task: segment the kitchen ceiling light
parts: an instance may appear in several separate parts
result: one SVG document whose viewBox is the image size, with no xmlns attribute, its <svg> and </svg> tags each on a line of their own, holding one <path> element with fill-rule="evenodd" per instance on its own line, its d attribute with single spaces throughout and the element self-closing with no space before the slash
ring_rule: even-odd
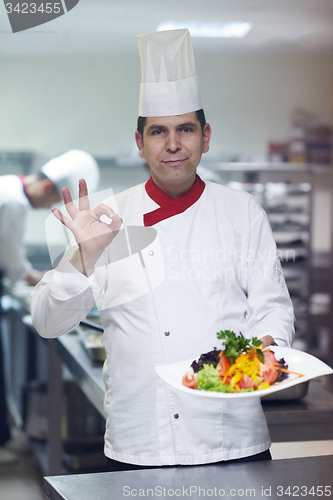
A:
<svg viewBox="0 0 333 500">
<path fill-rule="evenodd" d="M 249 22 L 238 21 L 226 22 L 221 22 L 203 23 L 196 21 L 187 21 L 183 22 L 167 21 L 159 24 L 157 31 L 188 28 L 192 37 L 230 38 L 242 38 L 246 36 L 252 28 L 252 24 Z"/>
</svg>

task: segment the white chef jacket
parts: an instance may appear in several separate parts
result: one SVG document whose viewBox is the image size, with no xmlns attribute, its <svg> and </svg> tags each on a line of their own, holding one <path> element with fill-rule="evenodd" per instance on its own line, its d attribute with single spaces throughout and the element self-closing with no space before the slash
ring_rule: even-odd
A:
<svg viewBox="0 0 333 500">
<path fill-rule="evenodd" d="M 14 282 L 25 277 L 32 268 L 32 266 L 26 257 L 25 248 L 23 242 L 23 237 L 27 212 L 30 204 L 24 192 L 23 185 L 19 177 L 14 175 L 6 175 L 0 177 L 0 269 Z"/>
<path fill-rule="evenodd" d="M 271 335 L 279 345 L 290 346 L 293 336 L 293 309 L 276 255 L 276 248 L 266 215 L 255 199 L 246 193 L 208 182 L 199 199 L 183 212 L 155 223 L 156 238 L 143 249 L 119 260 L 114 259 L 110 251 L 118 236 L 106 251 L 108 264 L 100 264 L 89 278 L 79 273 L 64 259 L 56 269 L 46 274 L 33 293 L 31 302 L 33 323 L 43 337 L 56 337 L 72 329 L 90 310 L 99 293 L 104 290 L 104 300 L 101 311 L 107 360 L 104 365 L 106 430 L 105 435 L 105 453 L 107 457 L 124 462 L 145 465 L 200 464 L 243 457 L 262 452 L 270 447 L 269 434 L 259 397 L 230 401 L 198 398 L 167 386 L 156 374 L 154 367 L 163 364 L 198 358 L 200 354 L 222 345 L 216 338 L 216 332 L 227 329 L 243 333 L 246 337 Z M 143 215 L 157 209 L 159 205 L 149 197 L 143 184 L 116 195 L 118 212 L 127 226 L 143 226 Z"/>
</svg>

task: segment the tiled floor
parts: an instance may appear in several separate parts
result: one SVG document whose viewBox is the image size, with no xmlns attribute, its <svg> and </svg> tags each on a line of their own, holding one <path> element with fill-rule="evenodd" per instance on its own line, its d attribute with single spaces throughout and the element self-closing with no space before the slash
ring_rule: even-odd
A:
<svg viewBox="0 0 333 500">
<path fill-rule="evenodd" d="M 34 458 L 31 454 L 21 454 L 19 458 L 18 462 L 12 465 L 0 465 L 0 500 L 45 500 L 46 498 L 43 493 L 42 482 L 42 474 Z"/>
</svg>

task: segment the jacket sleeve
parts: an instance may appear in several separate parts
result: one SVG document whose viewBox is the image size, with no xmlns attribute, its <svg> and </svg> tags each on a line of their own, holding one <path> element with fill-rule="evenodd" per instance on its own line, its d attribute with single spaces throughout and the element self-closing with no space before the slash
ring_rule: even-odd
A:
<svg viewBox="0 0 333 500">
<path fill-rule="evenodd" d="M 38 333 L 43 337 L 50 338 L 54 338 L 73 330 L 90 311 L 98 298 L 103 291 L 105 286 L 105 265 L 97 266 L 92 274 L 88 277 L 84 276 L 71 265 L 67 258 L 63 258 L 57 268 L 46 273 L 43 278 L 37 285 L 31 295 L 31 311 L 32 321 Z"/>
<path fill-rule="evenodd" d="M 260 338 L 266 335 L 271 335 L 279 346 L 291 346 L 294 336 L 294 313 L 292 303 L 288 292 L 273 236 L 268 219 L 263 209 L 253 199 L 252 212 L 250 219 L 250 228 L 246 263 L 248 307 L 247 337 L 255 336 Z"/>
<path fill-rule="evenodd" d="M 26 257 L 25 247 L 23 241 L 26 213 L 26 209 L 22 204 L 12 202 L 14 203 L 4 204 L 1 208 L 1 218 L 0 222 L 1 226 L 1 266 L 9 279 L 14 282 L 24 278 L 33 267 Z"/>
</svg>

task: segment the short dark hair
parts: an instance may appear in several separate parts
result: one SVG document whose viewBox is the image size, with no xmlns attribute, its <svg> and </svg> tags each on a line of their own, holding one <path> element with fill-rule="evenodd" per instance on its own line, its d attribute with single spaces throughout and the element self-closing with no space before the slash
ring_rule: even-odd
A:
<svg viewBox="0 0 333 500">
<path fill-rule="evenodd" d="M 206 121 L 205 114 L 203 109 L 200 109 L 196 111 L 196 117 L 199 122 L 201 126 L 202 132 L 206 123 Z M 146 124 L 146 117 L 139 116 L 137 122 L 137 130 L 142 137 L 143 137 L 144 128 Z"/>
<path fill-rule="evenodd" d="M 48 176 L 46 175 L 41 171 L 37 171 L 35 175 L 37 181 L 44 181 L 45 179 L 50 180 Z M 59 194 L 61 195 L 61 193 L 57 187 L 54 183 L 55 182 L 51 181 L 53 185 L 54 190 Z"/>
</svg>

